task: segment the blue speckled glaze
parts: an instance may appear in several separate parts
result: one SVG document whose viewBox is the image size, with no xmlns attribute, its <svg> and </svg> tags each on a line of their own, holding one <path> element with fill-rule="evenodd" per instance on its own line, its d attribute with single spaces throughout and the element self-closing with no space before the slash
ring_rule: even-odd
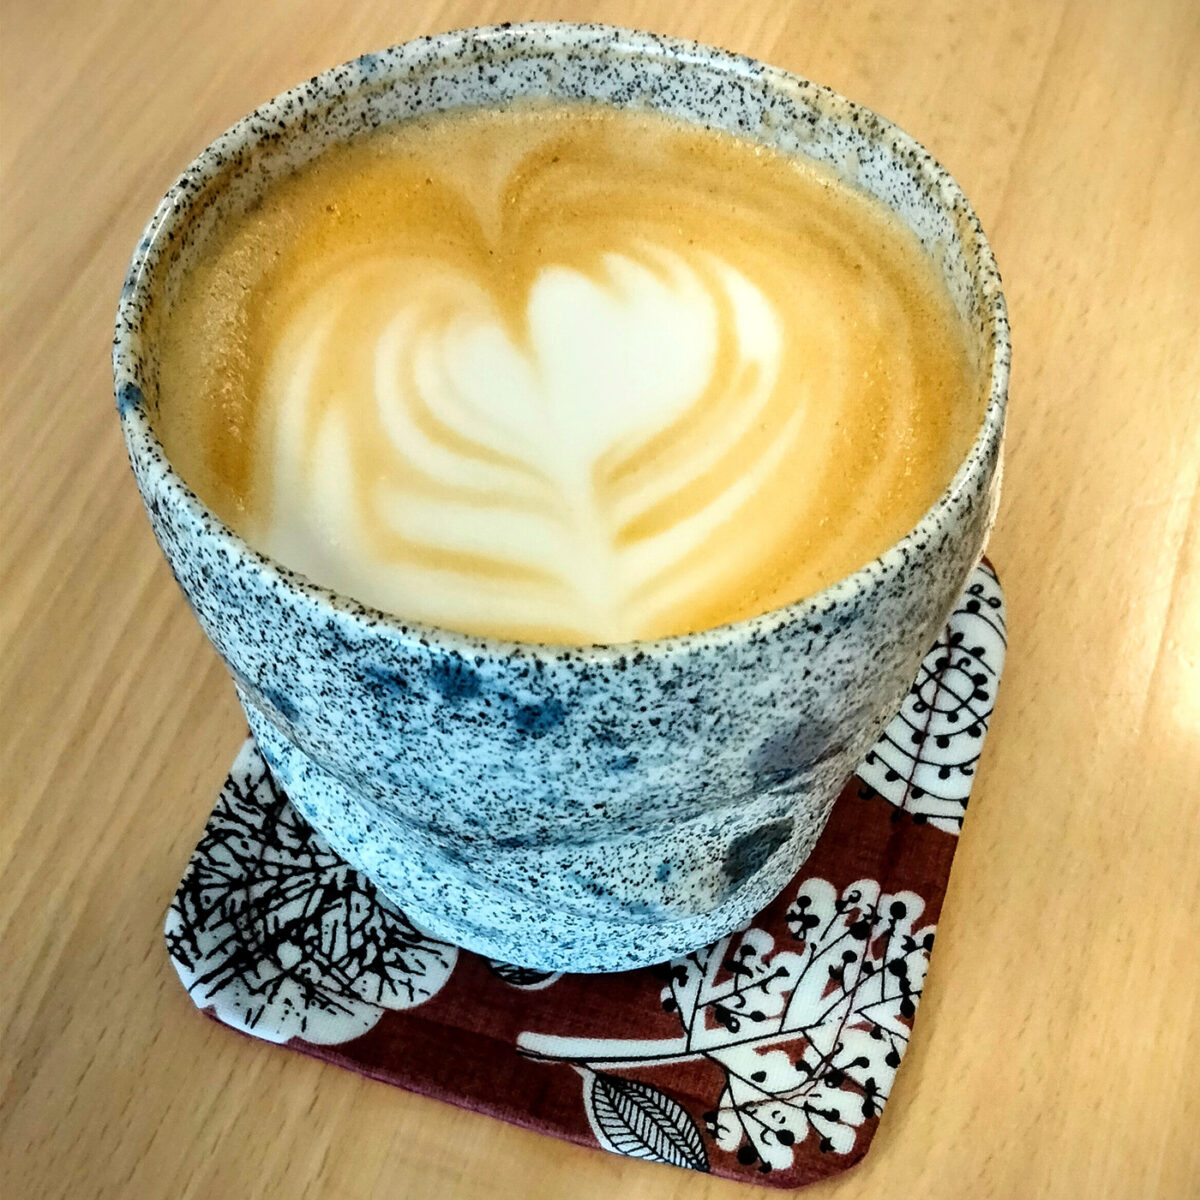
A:
<svg viewBox="0 0 1200 1200">
<path fill-rule="evenodd" d="M 600 25 L 503 26 L 438 35 L 354 60 L 284 94 L 235 126 L 199 156 L 164 198 L 138 245 L 120 301 L 114 346 L 115 393 L 131 461 L 157 538 L 205 631 L 229 667 L 261 751 L 293 802 L 336 848 L 433 934 L 505 962 L 548 970 L 613 971 L 657 962 L 706 944 L 746 921 L 775 895 L 810 851 L 841 786 L 896 708 L 982 550 L 996 502 L 1009 362 L 1008 330 L 999 276 L 977 219 L 955 183 L 916 142 L 887 122 L 823 88 L 752 60 L 694 44 Z M 158 398 L 155 323 L 211 224 L 250 202 L 264 184 L 335 143 L 418 112 L 504 102 L 527 93 L 647 106 L 829 163 L 898 212 L 933 252 L 969 325 L 990 394 L 978 438 L 945 493 L 909 534 L 868 566 L 806 601 L 750 620 L 690 635 L 620 646 L 578 647 L 504 643 L 411 624 L 329 592 L 256 553 L 201 504 L 167 463 L 152 426 Z"/>
</svg>

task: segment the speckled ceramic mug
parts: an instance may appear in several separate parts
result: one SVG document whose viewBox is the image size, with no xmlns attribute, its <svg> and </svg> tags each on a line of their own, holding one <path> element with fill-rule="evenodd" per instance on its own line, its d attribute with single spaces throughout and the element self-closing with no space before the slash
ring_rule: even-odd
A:
<svg viewBox="0 0 1200 1200">
<path fill-rule="evenodd" d="M 996 500 L 1009 360 L 1006 314 L 996 267 L 977 219 L 956 184 L 917 143 L 886 121 L 819 86 L 754 61 L 700 45 L 608 27 L 558 24 L 502 27 L 444 34 L 362 57 L 287 92 L 233 127 L 192 163 L 162 201 L 137 248 L 120 302 L 114 348 L 115 392 L 131 462 L 157 538 L 199 620 L 227 664 L 261 751 L 294 804 L 334 847 L 431 933 L 494 958 L 535 968 L 601 972 L 645 965 L 702 946 L 745 922 L 781 889 L 813 847 L 838 791 L 897 707 L 981 552 Z M 514 644 L 418 626 L 338 596 L 262 557 L 208 511 L 172 469 L 154 432 L 157 362 L 153 319 L 209 227 L 252 201 L 267 181 L 335 143 L 413 114 L 463 106 L 493 106 L 530 94 L 649 107 L 828 163 L 897 212 L 935 255 L 969 329 L 991 392 L 978 436 L 944 494 L 909 534 L 865 567 L 806 601 L 739 623 L 651 642 L 599 647 Z"/>
</svg>

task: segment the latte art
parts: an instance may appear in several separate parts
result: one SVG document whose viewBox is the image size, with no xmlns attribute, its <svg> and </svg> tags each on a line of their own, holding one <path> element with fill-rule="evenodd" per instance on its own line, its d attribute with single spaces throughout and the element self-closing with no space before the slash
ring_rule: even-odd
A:
<svg viewBox="0 0 1200 1200">
<path fill-rule="evenodd" d="M 524 106 L 509 111 L 439 116 L 336 150 L 269 190 L 259 208 L 232 224 L 188 274 L 167 322 L 158 429 L 174 465 L 216 511 L 268 555 L 337 590 L 410 620 L 524 640 L 610 643 L 704 628 L 787 604 L 858 568 L 911 527 L 951 478 L 982 411 L 951 302 L 918 245 L 879 205 L 819 171 L 738 140 L 651 116 L 600 108 Z"/>
<path fill-rule="evenodd" d="M 638 454 L 674 423 L 693 419 L 697 401 L 714 382 L 714 348 L 722 321 L 733 322 L 728 335 L 737 386 L 721 386 L 725 436 L 735 441 L 765 415 L 779 366 L 780 335 L 770 306 L 750 282 L 716 260 L 674 261 L 668 253 L 650 252 L 643 261 L 614 254 L 606 257 L 596 278 L 565 267 L 548 268 L 533 280 L 520 330 L 509 329 L 492 298 L 476 279 L 436 263 L 423 264 L 422 290 L 412 294 L 409 260 L 349 263 L 308 296 L 269 362 L 262 395 L 277 414 L 271 548 L 280 559 L 300 563 L 317 578 L 336 567 L 314 558 L 313 529 L 328 529 L 370 573 L 347 584 L 354 594 L 375 594 L 396 612 L 427 614 L 453 626 L 497 624 L 583 632 L 600 641 L 628 639 L 697 590 L 716 587 L 727 566 L 718 553 L 694 559 L 762 484 L 787 443 L 785 438 L 733 480 L 719 439 L 685 442 L 656 457 L 651 470 L 637 470 Z"/>
</svg>

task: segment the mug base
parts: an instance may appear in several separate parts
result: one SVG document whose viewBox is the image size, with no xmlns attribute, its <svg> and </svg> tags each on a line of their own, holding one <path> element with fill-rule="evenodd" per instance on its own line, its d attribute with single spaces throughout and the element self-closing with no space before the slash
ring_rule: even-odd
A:
<svg viewBox="0 0 1200 1200">
<path fill-rule="evenodd" d="M 784 889 L 811 852 L 840 788 L 838 780 L 805 780 L 799 794 L 780 786 L 731 817 L 718 814 L 715 825 L 684 821 L 653 841 L 655 855 L 667 855 L 671 841 L 687 851 L 688 884 L 674 895 L 674 907 L 622 899 L 602 864 L 622 863 L 642 852 L 649 839 L 615 839 L 567 848 L 569 871 L 561 847 L 530 850 L 518 863 L 528 890 L 514 888 L 512 867 L 498 852 L 469 864 L 452 846 L 390 814 L 385 805 L 366 802 L 311 761 L 268 720 L 239 685 L 238 691 L 258 744 L 243 751 L 267 769 L 275 798 L 286 798 L 345 864 L 355 869 L 423 932 L 496 961 L 535 972 L 601 973 L 649 966 L 696 951 L 748 923 Z M 860 763 L 856 773 L 864 786 L 912 814 L 914 822 L 958 832 L 1005 653 L 1003 599 L 994 573 L 987 563 L 977 566 L 949 624 L 930 651 L 900 710 Z M 697 885 L 704 878 L 730 881 L 724 894 Z M 590 881 L 591 906 L 580 905 L 581 885 Z"/>
<path fill-rule="evenodd" d="M 812 850 L 840 788 L 838 781 L 820 790 L 828 795 L 805 820 L 749 818 L 758 825 L 743 837 L 751 871 L 717 906 L 697 913 L 671 913 L 658 906 L 613 900 L 596 881 L 599 911 L 581 910 L 557 883 L 564 878 L 576 889 L 580 879 L 565 877 L 558 862 L 548 862 L 531 895 L 491 882 L 445 853 L 426 834 L 389 817 L 378 804 L 367 805 L 334 776 L 318 767 L 249 705 L 245 706 L 259 749 L 277 784 L 297 811 L 347 863 L 359 871 L 421 931 L 490 959 L 537 971 L 583 973 L 616 972 L 648 966 L 698 950 L 746 924 L 782 890 Z M 620 856 L 621 844 L 590 846 L 591 858 Z M 796 804 L 796 798 L 778 795 L 770 806 L 776 813 Z"/>
</svg>

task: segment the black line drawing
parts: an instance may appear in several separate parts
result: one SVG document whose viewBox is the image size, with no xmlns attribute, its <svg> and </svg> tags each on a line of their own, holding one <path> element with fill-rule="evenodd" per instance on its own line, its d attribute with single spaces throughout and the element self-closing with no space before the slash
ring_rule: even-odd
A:
<svg viewBox="0 0 1200 1200">
<path fill-rule="evenodd" d="M 978 566 L 945 630 L 924 660 L 919 673 L 900 710 L 856 772 L 867 786 L 866 795 L 878 794 L 919 823 L 927 823 L 952 834 L 960 833 L 982 744 L 993 709 L 1007 644 L 1004 602 L 997 578 L 987 563 Z"/>
<path fill-rule="evenodd" d="M 424 935 L 364 878 L 344 863 L 289 804 L 250 739 L 240 752 L 166 918 L 165 933 L 169 954 L 183 983 L 199 1007 L 210 1009 L 225 1023 L 269 1041 L 284 1042 L 295 1036 L 320 1045 L 348 1041 L 373 1027 L 385 1011 L 411 1008 L 428 1000 L 446 984 L 457 961 L 458 948 Z"/>
<path fill-rule="evenodd" d="M 821 1151 L 848 1155 L 855 1147 L 858 1129 L 882 1110 L 906 1047 L 933 945 L 935 926 L 920 924 L 925 902 L 913 892 L 883 893 L 877 881 L 863 879 L 840 892 L 824 879 L 811 878 L 801 885 L 786 915 L 791 942 L 780 947 L 769 932 L 755 927 L 665 965 L 661 1005 L 680 1019 L 681 1035 L 670 1039 L 568 1038 L 528 1031 L 519 1035 L 518 1048 L 529 1057 L 572 1065 L 583 1073 L 589 1120 L 601 1145 L 627 1153 L 597 1111 L 591 1075 L 706 1058 L 721 1067 L 727 1081 L 715 1105 L 703 1117 L 715 1145 L 765 1172 L 792 1166 L 794 1147 L 813 1134 Z"/>
</svg>

